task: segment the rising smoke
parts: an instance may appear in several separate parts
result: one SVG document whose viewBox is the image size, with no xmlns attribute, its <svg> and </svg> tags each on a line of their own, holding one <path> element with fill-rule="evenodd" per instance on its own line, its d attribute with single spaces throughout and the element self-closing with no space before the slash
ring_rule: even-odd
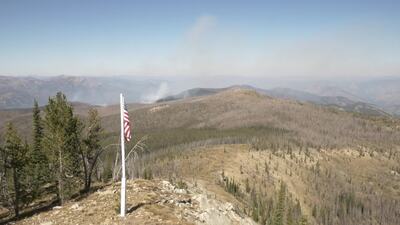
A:
<svg viewBox="0 0 400 225">
<path fill-rule="evenodd" d="M 168 83 L 164 82 L 162 82 L 159 86 L 157 90 L 154 90 L 149 93 L 142 96 L 141 97 L 141 102 L 144 103 L 153 103 L 158 100 L 165 97 L 170 94 L 170 89 Z"/>
</svg>

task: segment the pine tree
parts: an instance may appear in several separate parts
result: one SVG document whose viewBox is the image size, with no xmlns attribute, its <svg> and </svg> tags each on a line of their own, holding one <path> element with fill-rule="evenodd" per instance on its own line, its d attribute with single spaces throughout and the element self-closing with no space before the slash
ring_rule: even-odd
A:
<svg viewBox="0 0 400 225">
<path fill-rule="evenodd" d="M 253 187 L 250 194 L 251 205 L 252 213 L 252 217 L 254 221 L 259 222 L 259 207 L 258 203 L 259 203 L 257 195 L 254 187 Z"/>
<path fill-rule="evenodd" d="M 84 186 L 85 184 L 84 190 L 87 191 L 90 189 L 92 180 L 92 175 L 96 167 L 97 161 L 101 154 L 103 150 L 100 144 L 100 140 L 103 129 L 102 129 L 99 117 L 98 118 L 98 113 L 96 109 L 90 109 L 86 129 L 86 136 L 83 141 L 84 146 L 81 150 L 81 154 L 84 171 Z"/>
<path fill-rule="evenodd" d="M 308 225 L 308 222 L 306 217 L 304 216 L 300 219 L 299 224 L 300 225 Z"/>
<path fill-rule="evenodd" d="M 287 219 L 286 224 L 289 225 L 294 225 L 292 210 L 293 209 L 289 208 L 287 214 Z"/>
<path fill-rule="evenodd" d="M 5 166 L 5 169 L 10 171 L 8 179 L 10 180 L 12 184 L 10 189 L 12 189 L 14 193 L 12 201 L 13 206 L 15 215 L 17 217 L 19 216 L 20 206 L 21 204 L 26 202 L 27 195 L 24 195 L 25 185 L 26 185 L 25 181 L 27 176 L 26 171 L 27 159 L 26 154 L 28 150 L 26 146 L 23 146 L 21 140 L 16 131 L 11 123 L 8 122 L 5 135 L 5 145 L 3 150 L 3 154 Z"/>
<path fill-rule="evenodd" d="M 43 186 L 48 180 L 49 176 L 48 159 L 44 151 L 43 146 L 43 138 L 44 134 L 43 127 L 43 123 L 42 119 L 40 115 L 40 110 L 38 106 L 38 103 L 35 99 L 34 103 L 33 114 L 33 147 L 30 153 L 31 160 L 32 182 L 32 194 L 34 199 L 39 195 L 41 186 Z"/>
<path fill-rule="evenodd" d="M 1 190 L 0 197 L 1 197 L 0 200 L 1 201 L 3 206 L 6 207 L 10 206 L 11 204 L 9 196 L 9 192 L 7 180 L 7 157 L 6 153 L 2 147 L 0 145 L 0 192 Z"/>
<path fill-rule="evenodd" d="M 286 198 L 286 187 L 284 183 L 282 181 L 279 193 L 277 205 L 275 209 L 275 212 L 273 221 L 273 225 L 283 225 L 284 223 L 285 204 Z"/>
<path fill-rule="evenodd" d="M 57 195 L 62 205 L 66 197 L 76 191 L 78 183 L 77 180 L 79 178 L 80 168 L 80 124 L 78 118 L 73 115 L 73 108 L 67 101 L 65 95 L 60 92 L 54 97 L 49 99 L 49 102 L 45 109 L 45 128 L 44 143 L 49 156 L 49 161 L 53 177 L 57 185 Z"/>
<path fill-rule="evenodd" d="M 312 210 L 312 215 L 315 219 L 317 216 L 317 208 L 315 204 Z"/>
</svg>

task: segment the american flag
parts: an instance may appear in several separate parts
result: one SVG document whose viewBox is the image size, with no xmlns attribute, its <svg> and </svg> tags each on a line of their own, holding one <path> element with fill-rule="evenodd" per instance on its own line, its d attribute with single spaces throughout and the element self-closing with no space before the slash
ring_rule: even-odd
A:
<svg viewBox="0 0 400 225">
<path fill-rule="evenodd" d="M 130 126 L 129 113 L 128 113 L 126 104 L 124 103 L 123 119 L 124 129 L 124 135 L 127 142 L 128 140 L 128 143 L 131 139 L 131 133 L 130 129 L 131 130 Z"/>
</svg>

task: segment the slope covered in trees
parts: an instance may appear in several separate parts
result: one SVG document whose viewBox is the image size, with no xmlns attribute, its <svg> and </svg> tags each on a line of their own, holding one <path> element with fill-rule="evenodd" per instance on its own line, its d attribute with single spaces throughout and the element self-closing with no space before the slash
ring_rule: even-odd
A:
<svg viewBox="0 0 400 225">
<path fill-rule="evenodd" d="M 62 204 L 82 189 L 85 193 L 90 190 L 93 171 L 97 165 L 97 161 L 102 149 L 99 138 L 102 130 L 96 109 L 89 110 L 89 118 L 86 125 L 73 113 L 73 108 L 62 93 L 58 93 L 56 96 L 49 98 L 49 104 L 45 107 L 43 119 L 36 100 L 34 104 L 32 122 L 33 126 L 32 143 L 24 143 L 11 122 L 7 124 L 4 143 L 1 149 L 0 167 L 1 195 L 2 207 L 9 208 L 8 217 L 14 216 L 18 218 L 22 210 L 28 211 L 54 204 Z"/>
<path fill-rule="evenodd" d="M 250 90 L 238 88 L 212 95 L 165 103 L 128 107 L 133 127 L 133 141 L 127 144 L 127 178 L 165 178 L 181 187 L 186 187 L 185 182 L 204 184 L 208 189 L 212 190 L 221 198 L 234 199 L 235 207 L 261 224 L 324 224 L 328 225 L 355 224 L 360 221 L 364 224 L 397 224 L 399 219 L 400 139 L 400 121 L 395 118 L 365 116 L 298 102 L 267 97 Z M 2 191 L 2 197 L 10 213 L 14 209 L 17 190 L 13 184 L 12 169 L 6 162 L 7 149 L 14 148 L 33 154 L 25 160 L 44 163 L 27 164 L 33 175 L 21 181 L 21 185 L 32 186 L 26 194 L 22 192 L 19 199 L 21 208 L 27 210 L 25 202 L 60 203 L 90 189 L 92 182 L 110 182 L 119 178 L 119 116 L 118 107 L 98 108 L 98 112 L 89 109 L 85 112 L 79 107 L 74 109 L 61 93 L 49 99 L 49 104 L 40 112 L 36 106 L 33 112 L 33 134 L 11 139 L 14 144 L 6 148 L 6 140 L 2 139 Z M 40 178 L 32 181 L 30 177 L 43 177 L 43 183 Z M 17 129 L 20 134 L 27 130 Z"/>
</svg>

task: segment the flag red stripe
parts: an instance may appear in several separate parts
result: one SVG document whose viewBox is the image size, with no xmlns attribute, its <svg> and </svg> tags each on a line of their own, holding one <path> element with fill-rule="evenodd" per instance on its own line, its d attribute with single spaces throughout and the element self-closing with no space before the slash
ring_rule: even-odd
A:
<svg viewBox="0 0 400 225">
<path fill-rule="evenodd" d="M 126 104 L 124 107 L 123 118 L 124 124 L 123 122 L 124 126 L 124 135 L 127 142 L 128 140 L 128 143 L 131 139 L 131 133 L 130 128 L 131 130 L 130 125 L 129 114 L 126 108 Z"/>
</svg>

